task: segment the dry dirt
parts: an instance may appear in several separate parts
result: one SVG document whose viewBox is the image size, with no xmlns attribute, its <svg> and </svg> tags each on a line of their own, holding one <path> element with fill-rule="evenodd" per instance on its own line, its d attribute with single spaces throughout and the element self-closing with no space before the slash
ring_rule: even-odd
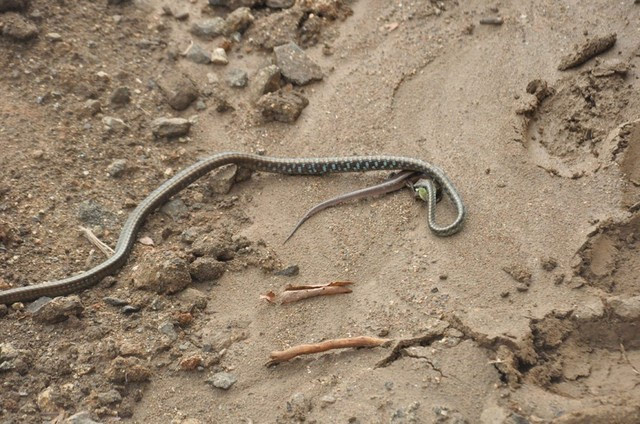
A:
<svg viewBox="0 0 640 424">
<path fill-rule="evenodd" d="M 24 11 L 0 13 L 0 93 L 0 285 L 4 289 L 65 277 L 100 263 L 105 258 L 80 234 L 79 225 L 89 226 L 112 247 L 129 210 L 163 180 L 207 154 L 230 150 L 289 157 L 365 154 L 395 154 L 429 160 L 444 169 L 458 187 L 469 211 L 463 231 L 449 238 L 437 238 L 427 230 L 424 206 L 404 191 L 333 208 L 311 219 L 285 246 L 281 243 L 300 216 L 320 199 L 381 181 L 383 173 L 314 177 L 288 177 L 258 173 L 223 194 L 214 194 L 217 176 L 206 177 L 179 194 L 172 208 L 152 214 L 138 236 L 152 239 L 154 246 L 137 243 L 127 265 L 113 277 L 80 294 L 79 305 L 64 322 L 42 323 L 23 304 L 0 308 L 0 422 L 63 422 L 77 412 L 89 412 L 72 422 L 245 423 L 297 422 L 400 423 L 640 423 L 640 37 L 640 3 L 592 1 L 301 1 L 284 13 L 260 5 L 251 9 L 255 19 L 241 38 L 198 40 L 187 31 L 193 22 L 230 12 L 201 0 L 172 2 L 153 0 L 109 4 L 105 1 L 33 0 Z M 271 45 L 294 39 L 323 70 L 324 80 L 292 89 L 310 99 L 295 123 L 267 122 L 257 113 L 252 88 L 256 71 L 272 61 Z M 225 273 L 216 281 L 194 282 L 177 294 L 157 293 L 153 287 L 139 288 L 133 280 L 166 259 L 177 276 L 198 256 L 192 238 L 215 238 L 227 251 L 210 259 Z M 265 368 L 271 350 L 349 336 L 377 336 L 406 341 L 401 348 L 348 349 L 303 357 Z M 293 284 L 314 284 L 353 280 L 353 293 L 281 305 L 269 305 L 259 295 Z M 196 84 L 201 103 L 178 113 L 168 105 L 158 82 L 184 74 Z M 588 38 L 616 33 L 615 46 L 575 69 L 558 71 L 560 60 Z M 151 134 L 151 120 L 171 116 L 196 118 L 188 137 L 157 141 Z M 228 47 L 229 66 L 195 64 L 181 55 L 193 40 L 207 48 Z M 226 88 L 225 77 L 232 67 L 248 71 L 248 88 Z M 206 380 L 222 371 L 238 379 L 228 391 L 211 386 Z M 128 86 L 131 100 L 121 105 L 110 101 L 113 91 Z M 125 173 L 114 178 L 107 169 L 117 159 L 126 159 Z M 129 128 L 107 129 L 103 117 L 121 118 Z M 27 32 L 35 24 L 36 38 L 19 42 L 10 36 Z M 445 201 L 438 206 L 439 220 L 449 219 L 453 212 Z M 84 104 L 89 99 L 99 100 L 102 110 L 93 116 Z M 275 275 L 290 264 L 300 267 L 296 276 Z M 502 25 L 480 25 L 481 18 L 502 17 Z M 131 307 L 128 313 L 105 297 L 118 298 Z M 169 16 L 161 10 L 164 5 L 190 16 Z M 0 0 L 0 5 L 30 3 Z"/>
</svg>

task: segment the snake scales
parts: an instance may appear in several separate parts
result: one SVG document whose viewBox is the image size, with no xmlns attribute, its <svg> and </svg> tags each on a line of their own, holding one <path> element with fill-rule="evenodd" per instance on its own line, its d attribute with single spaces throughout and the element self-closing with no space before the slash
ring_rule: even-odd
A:
<svg viewBox="0 0 640 424">
<path fill-rule="evenodd" d="M 165 182 L 152 192 L 131 212 L 120 233 L 114 254 L 102 263 L 87 271 L 64 279 L 0 291 L 0 304 L 30 301 L 43 296 L 51 297 L 65 295 L 93 286 L 105 277 L 114 273 L 124 265 L 135 241 L 135 237 L 146 217 L 173 196 L 204 175 L 214 169 L 227 164 L 233 164 L 253 170 L 292 175 L 317 175 L 342 172 L 358 172 L 380 170 L 404 170 L 420 172 L 439 184 L 452 201 L 458 213 L 455 219 L 450 225 L 440 226 L 435 221 L 436 191 L 432 182 L 428 190 L 428 212 L 427 223 L 432 232 L 439 236 L 449 236 L 459 231 L 462 227 L 465 216 L 465 207 L 454 185 L 440 168 L 421 160 L 411 158 L 392 156 L 364 156 L 313 158 L 279 158 L 232 152 L 225 152 L 216 154 L 201 160 L 183 170 Z"/>
</svg>

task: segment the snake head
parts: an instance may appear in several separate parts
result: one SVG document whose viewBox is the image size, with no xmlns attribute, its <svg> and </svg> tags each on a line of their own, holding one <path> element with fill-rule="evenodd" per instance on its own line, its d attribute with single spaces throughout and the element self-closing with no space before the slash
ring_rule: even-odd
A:
<svg viewBox="0 0 640 424">
<path fill-rule="evenodd" d="M 442 187 L 436 182 L 430 179 L 421 179 L 411 185 L 414 191 L 414 195 L 416 199 L 421 199 L 422 201 L 427 202 L 429 198 L 429 190 L 435 189 L 436 193 L 436 202 L 439 202 L 442 198 Z"/>
</svg>

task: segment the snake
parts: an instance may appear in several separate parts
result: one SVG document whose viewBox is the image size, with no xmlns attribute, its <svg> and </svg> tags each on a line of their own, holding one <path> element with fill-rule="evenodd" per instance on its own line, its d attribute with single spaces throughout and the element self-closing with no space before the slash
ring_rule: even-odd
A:
<svg viewBox="0 0 640 424">
<path fill-rule="evenodd" d="M 89 270 L 63 279 L 0 291 L 0 304 L 12 304 L 18 302 L 28 302 L 44 296 L 52 297 L 68 295 L 91 287 L 106 277 L 117 272 L 126 262 L 135 242 L 137 233 L 148 215 L 192 183 L 216 168 L 230 164 L 256 171 L 289 175 L 322 175 L 331 173 L 362 172 L 381 170 L 402 170 L 418 172 L 428 177 L 427 187 L 427 225 L 434 234 L 441 237 L 453 235 L 462 229 L 466 213 L 463 201 L 454 185 L 442 169 L 432 164 L 419 159 L 397 156 L 358 156 L 307 158 L 292 158 L 270 157 L 247 153 L 231 152 L 221 152 L 202 159 L 182 170 L 163 183 L 142 200 L 129 215 L 119 235 L 114 252 L 108 259 Z M 436 221 L 436 191 L 433 182 L 437 183 L 451 200 L 457 212 L 454 221 L 446 225 L 438 225 Z"/>
</svg>

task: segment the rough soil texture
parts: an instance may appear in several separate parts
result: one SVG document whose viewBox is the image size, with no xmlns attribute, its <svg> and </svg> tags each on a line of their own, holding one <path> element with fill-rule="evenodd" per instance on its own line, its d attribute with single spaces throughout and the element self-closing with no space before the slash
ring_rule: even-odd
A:
<svg viewBox="0 0 640 424">
<path fill-rule="evenodd" d="M 232 7 L 212 7 L 205 1 L 15 1 L 0 1 L 0 290 L 69 276 L 102 262 L 105 256 L 83 237 L 79 225 L 91 228 L 102 241 L 113 247 L 126 216 L 141 199 L 168 177 L 207 154 L 228 150 L 292 157 L 364 154 L 397 154 L 431 161 L 445 170 L 460 190 L 469 212 L 464 229 L 453 237 L 437 238 L 427 230 L 424 206 L 405 191 L 337 207 L 313 217 L 285 246 L 281 242 L 308 208 L 329 196 L 382 181 L 384 173 L 294 178 L 256 172 L 248 178 L 228 168 L 199 180 L 146 221 L 127 265 L 114 276 L 75 296 L 0 307 L 0 422 L 238 423 L 339 422 L 358 423 L 636 423 L 640 421 L 640 36 L 640 5 L 630 1 L 385 1 L 381 0 L 211 1 Z M 270 352 L 301 344 L 355 336 L 383 337 L 403 342 L 395 346 L 329 351 L 265 368 Z M 272 306 L 259 296 L 292 284 L 321 284 L 353 280 L 352 293 Z M 616 34 L 614 47 L 568 71 L 558 71 L 560 61 L 593 38 Z M 272 48 L 294 41 L 309 58 L 279 74 Z M 450 203 L 437 205 L 441 221 L 453 217 Z M 158 118 L 183 118 L 153 123 Z"/>
</svg>

